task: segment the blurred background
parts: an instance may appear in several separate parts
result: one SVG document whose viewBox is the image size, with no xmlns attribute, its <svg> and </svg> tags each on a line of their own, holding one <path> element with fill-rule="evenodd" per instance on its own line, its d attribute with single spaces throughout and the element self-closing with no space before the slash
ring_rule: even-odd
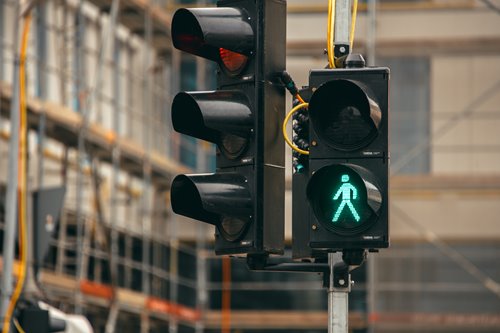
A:
<svg viewBox="0 0 500 333">
<path fill-rule="evenodd" d="M 66 193 L 61 214 L 47 256 L 39 264 L 39 280 L 45 301 L 65 311 L 85 314 L 96 332 L 103 332 L 111 313 L 117 314 L 111 332 L 227 332 L 228 321 L 232 332 L 326 332 L 327 298 L 319 274 L 250 272 L 243 260 L 216 257 L 213 252 L 213 228 L 175 215 L 170 209 L 169 186 L 176 173 L 215 171 L 214 146 L 174 132 L 170 120 L 170 102 L 177 91 L 215 89 L 217 65 L 173 49 L 169 33 L 172 14 L 179 7 L 214 6 L 216 1 L 132 0 L 50 0 L 34 2 L 28 40 L 26 67 L 28 122 L 28 189 L 66 185 Z M 391 248 L 369 256 L 366 264 L 352 273 L 355 284 L 350 295 L 350 329 L 354 332 L 500 332 L 500 0 L 360 0 L 353 52 L 364 54 L 368 65 L 390 66 Z M 288 0 L 287 45 L 287 69 L 300 87 L 308 83 L 309 69 L 325 67 L 327 0 Z M 9 139 L 11 134 L 10 107 L 15 98 L 13 82 L 16 55 L 20 51 L 21 11 L 31 4 L 10 0 L 0 0 L 0 222 L 3 230 L 6 207 L 6 188 L 8 183 Z M 287 188 L 286 243 L 291 246 L 291 151 L 283 145 L 287 152 Z M 222 311 L 223 297 L 230 300 L 230 305 Z M 117 274 L 111 275 L 110 264 L 116 265 Z M 88 144 L 80 144 L 84 134 Z"/>
</svg>

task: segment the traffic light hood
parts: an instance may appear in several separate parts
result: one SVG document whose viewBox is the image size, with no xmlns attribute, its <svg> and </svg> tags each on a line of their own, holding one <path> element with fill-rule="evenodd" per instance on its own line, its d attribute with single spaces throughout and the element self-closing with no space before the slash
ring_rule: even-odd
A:
<svg viewBox="0 0 500 333">
<path fill-rule="evenodd" d="M 377 136 L 382 117 L 382 113 L 374 95 L 368 87 L 359 81 L 343 79 L 336 79 L 322 84 L 314 93 L 311 98 L 309 105 L 309 112 L 311 119 L 312 125 L 318 136 L 333 148 L 345 151 L 350 151 L 360 149 L 371 143 Z"/>
<path fill-rule="evenodd" d="M 252 200 L 248 187 L 248 183 L 245 177 L 238 173 L 230 172 L 226 173 L 185 175 L 180 175 L 174 178 L 171 188 L 171 200 L 172 208 L 175 213 L 205 222 L 213 225 L 220 226 L 225 216 L 237 217 L 249 220 L 252 213 Z"/>
<path fill-rule="evenodd" d="M 251 134 L 251 130 L 253 125 L 253 118 L 248 99 L 246 95 L 240 91 L 210 91 L 208 92 L 182 92 L 176 95 L 173 101 L 172 108 L 172 122 L 174 129 L 178 132 L 211 142 L 217 144 L 221 150 L 230 158 L 236 158 L 243 152 L 246 147 L 247 141 Z"/>
<path fill-rule="evenodd" d="M 173 45 L 178 49 L 213 61 L 220 62 L 221 58 L 220 51 L 223 49 L 249 56 L 254 49 L 254 33 L 251 25 L 249 22 L 249 15 L 245 13 L 242 8 L 233 8 L 223 7 L 221 8 L 206 8 L 190 9 L 182 8 L 176 11 L 172 20 L 171 29 Z"/>
</svg>

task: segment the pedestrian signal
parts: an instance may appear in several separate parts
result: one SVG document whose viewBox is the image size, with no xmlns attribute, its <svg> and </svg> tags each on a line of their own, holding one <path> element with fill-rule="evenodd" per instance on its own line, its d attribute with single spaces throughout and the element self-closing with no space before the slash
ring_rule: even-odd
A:
<svg viewBox="0 0 500 333">
<path fill-rule="evenodd" d="M 359 166 L 346 164 L 337 164 L 324 167 L 314 173 L 307 187 L 307 198 L 319 223 L 325 228 L 333 232 L 345 235 L 358 233 L 370 227 L 373 222 L 377 220 L 378 214 L 380 210 L 382 198 L 379 187 L 373 179 L 368 170 L 360 168 Z"/>
<path fill-rule="evenodd" d="M 366 249 L 371 250 L 389 247 L 389 205 L 388 184 L 389 156 L 388 141 L 389 109 L 388 105 L 389 69 L 384 67 L 364 67 L 364 59 L 359 55 L 350 55 L 345 59 L 346 68 L 310 70 L 309 86 L 301 91 L 304 100 L 308 102 L 307 110 L 297 116 L 294 125 L 295 137 L 307 141 L 308 153 L 295 158 L 300 162 L 295 169 L 292 177 L 293 201 L 292 207 L 293 225 L 292 253 L 294 258 L 320 258 L 329 252 Z M 303 121 L 299 117 L 308 119 Z"/>
</svg>

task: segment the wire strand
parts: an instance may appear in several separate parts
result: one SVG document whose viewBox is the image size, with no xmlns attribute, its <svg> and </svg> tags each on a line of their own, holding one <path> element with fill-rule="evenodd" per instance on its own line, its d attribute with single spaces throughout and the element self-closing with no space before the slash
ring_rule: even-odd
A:
<svg viewBox="0 0 500 333">
<path fill-rule="evenodd" d="M 327 33 L 327 51 L 329 68 L 335 68 L 334 45 L 334 33 L 335 11 L 335 5 L 336 1 L 334 0 L 329 0 L 328 3 L 328 10 Z"/>
<path fill-rule="evenodd" d="M 25 333 L 24 329 L 22 327 L 16 318 L 15 317 L 13 321 L 15 326 L 19 333 Z"/>
<path fill-rule="evenodd" d="M 19 194 L 20 198 L 19 207 L 19 219 L 18 217 L 19 229 L 20 265 L 18 267 L 19 271 L 15 289 L 9 302 L 5 315 L 2 332 L 7 333 L 10 331 L 10 323 L 14 310 L 23 288 L 26 275 L 26 262 L 27 246 L 26 223 L 26 136 L 27 130 L 26 101 L 26 93 L 25 70 L 26 54 L 28 38 L 31 20 L 31 15 L 29 12 L 25 17 L 22 38 L 22 42 L 20 56 L 19 76 L 20 80 L 20 111 L 20 147 L 21 147 L 19 155 L 20 163 L 20 169 L 18 170 L 19 184 Z"/>
<path fill-rule="evenodd" d="M 353 47 L 354 38 L 355 32 L 356 22 L 357 14 L 358 0 L 353 0 L 352 16 L 351 21 L 350 40 L 350 49 L 352 53 Z"/>
<path fill-rule="evenodd" d="M 300 95 L 301 94 L 296 94 L 295 96 L 297 100 L 301 103 L 306 103 Z"/>
<path fill-rule="evenodd" d="M 282 130 L 283 136 L 287 144 L 295 151 L 301 154 L 305 155 L 309 155 L 309 151 L 308 151 L 301 149 L 292 143 L 287 134 L 286 129 L 287 124 L 291 116 L 300 109 L 308 107 L 309 103 L 301 103 L 296 106 L 290 110 L 290 111 L 286 116 L 283 123 L 282 128 Z"/>
</svg>

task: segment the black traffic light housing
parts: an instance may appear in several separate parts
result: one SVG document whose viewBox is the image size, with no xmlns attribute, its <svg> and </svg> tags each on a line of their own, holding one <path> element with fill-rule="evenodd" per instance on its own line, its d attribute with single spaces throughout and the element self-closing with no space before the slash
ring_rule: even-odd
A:
<svg viewBox="0 0 500 333">
<path fill-rule="evenodd" d="M 216 226 L 215 243 L 215 254 L 282 254 L 284 247 L 284 153 L 280 133 L 280 126 L 284 117 L 285 93 L 278 76 L 285 68 L 286 12 L 286 2 L 282 0 L 225 0 L 217 2 L 217 8 L 179 9 L 172 18 L 172 38 L 174 46 L 181 50 L 216 62 L 219 66 L 216 91 L 182 92 L 175 96 L 172 106 L 172 121 L 174 129 L 178 132 L 217 144 L 216 172 L 211 174 L 178 175 L 173 181 L 171 189 L 171 205 L 175 213 L 199 220 Z"/>
<path fill-rule="evenodd" d="M 388 177 L 389 163 L 388 134 L 388 95 L 389 69 L 384 67 L 369 67 L 361 67 L 314 70 L 310 71 L 309 86 L 302 93 L 309 102 L 308 110 L 297 116 L 296 124 L 302 124 L 302 137 L 296 135 L 296 141 L 308 140 L 309 155 L 295 156 L 293 178 L 293 256 L 297 258 L 320 257 L 329 252 L 362 249 L 376 249 L 389 247 Z M 300 122 L 301 117 L 306 117 L 304 121 Z"/>
</svg>

